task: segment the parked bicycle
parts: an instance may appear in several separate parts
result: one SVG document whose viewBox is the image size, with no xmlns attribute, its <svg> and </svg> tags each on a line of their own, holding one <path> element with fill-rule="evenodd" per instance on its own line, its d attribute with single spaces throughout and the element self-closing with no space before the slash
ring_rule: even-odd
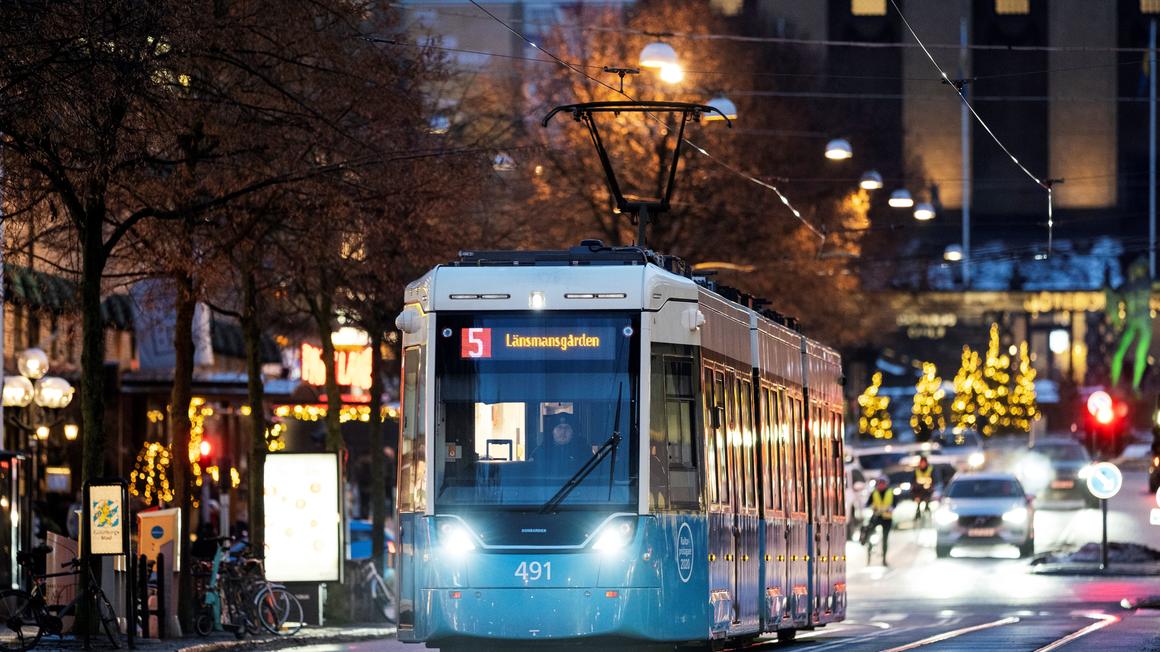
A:
<svg viewBox="0 0 1160 652">
<path fill-rule="evenodd" d="M 397 619 L 397 604 L 396 597 L 392 584 L 387 582 L 378 571 L 373 559 L 368 558 L 356 562 L 354 584 L 356 595 L 367 597 L 372 617 L 379 618 L 391 623 L 395 623 Z"/>
<path fill-rule="evenodd" d="M 97 614 L 101 628 L 114 648 L 120 647 L 118 639 L 120 632 L 115 611 L 89 567 L 82 569 L 81 561 L 75 559 L 62 566 L 71 570 L 63 572 L 37 574 L 32 570 L 43 564 L 52 547 L 41 546 L 17 554 L 18 563 L 30 573 L 33 581 L 31 592 L 18 589 L 0 590 L 0 619 L 3 623 L 0 633 L 0 650 L 23 651 L 35 648 L 44 635 L 62 637 L 66 617 L 76 617 L 87 599 Z M 46 594 L 46 580 L 51 577 L 79 576 L 87 572 L 87 590 L 78 590 L 76 595 L 68 604 L 50 604 Z"/>
<path fill-rule="evenodd" d="M 200 602 L 201 607 L 195 621 L 195 630 L 204 637 L 215 631 L 232 631 L 239 639 L 248 634 L 257 634 L 264 630 L 272 634 L 289 636 L 297 633 L 304 624 L 303 612 L 300 602 L 283 586 L 266 579 L 262 561 L 245 555 L 246 550 L 244 546 L 237 550 L 237 556 L 230 557 L 231 547 L 229 538 L 217 538 L 218 546 L 206 572 L 207 578 Z"/>
</svg>

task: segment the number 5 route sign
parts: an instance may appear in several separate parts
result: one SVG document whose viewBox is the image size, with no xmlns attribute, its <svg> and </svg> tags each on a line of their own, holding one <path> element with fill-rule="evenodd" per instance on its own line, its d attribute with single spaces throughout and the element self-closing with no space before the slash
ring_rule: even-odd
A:
<svg viewBox="0 0 1160 652">
<path fill-rule="evenodd" d="M 1122 487 L 1123 479 L 1121 472 L 1115 465 L 1108 462 L 1099 462 L 1093 466 L 1087 480 L 1087 488 L 1094 497 L 1102 499 L 1109 499 L 1116 495 Z"/>
</svg>

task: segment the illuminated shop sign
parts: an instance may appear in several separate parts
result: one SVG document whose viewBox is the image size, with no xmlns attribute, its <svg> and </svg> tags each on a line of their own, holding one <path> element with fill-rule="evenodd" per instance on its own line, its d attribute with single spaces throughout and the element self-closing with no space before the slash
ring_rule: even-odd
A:
<svg viewBox="0 0 1160 652">
<path fill-rule="evenodd" d="M 523 328 L 474 327 L 460 329 L 460 354 L 462 359 L 496 359 L 500 360 L 541 359 L 547 357 L 601 359 L 615 359 L 618 340 L 632 337 L 632 327 L 626 327 L 618 334 L 616 329 L 607 327 L 547 328 Z"/>
<path fill-rule="evenodd" d="M 337 350 L 335 355 L 337 385 L 342 386 L 358 387 L 368 391 L 371 386 L 372 351 L 370 346 L 355 350 Z M 324 386 L 326 377 L 321 348 L 304 342 L 301 347 L 301 377 L 304 382 L 317 386 Z"/>
</svg>

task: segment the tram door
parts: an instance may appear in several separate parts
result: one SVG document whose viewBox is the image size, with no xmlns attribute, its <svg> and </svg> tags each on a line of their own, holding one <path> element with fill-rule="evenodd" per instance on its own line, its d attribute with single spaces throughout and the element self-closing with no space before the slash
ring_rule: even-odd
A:
<svg viewBox="0 0 1160 652">
<path fill-rule="evenodd" d="M 725 409 L 727 417 L 727 472 L 730 479 L 728 532 L 727 532 L 729 553 L 726 558 L 729 563 L 730 586 L 729 591 L 732 598 L 732 621 L 736 624 L 740 619 L 741 558 L 742 552 L 739 516 L 742 510 L 743 498 L 743 485 L 740 444 L 741 431 L 738 384 L 734 374 L 728 373 L 725 378 Z"/>
<path fill-rule="evenodd" d="M 831 456 L 830 458 L 828 428 L 821 409 L 817 404 L 811 404 L 807 435 L 809 439 L 811 500 L 814 525 L 815 548 L 814 569 L 814 602 L 811 606 L 814 621 L 823 621 L 823 612 L 827 610 L 831 582 L 831 565 L 832 561 L 830 527 L 831 520 L 829 494 Z"/>
<path fill-rule="evenodd" d="M 733 493 L 731 454 L 728 435 L 729 421 L 728 412 L 734 401 L 729 398 L 727 376 L 720 369 L 705 367 L 705 383 L 708 412 L 705 420 L 707 427 L 706 445 L 708 462 L 706 469 L 710 497 L 708 518 L 710 601 L 712 606 L 714 629 L 725 628 L 735 619 L 733 603 L 736 597 L 735 574 L 732 560 L 734 556 L 732 499 Z"/>
</svg>

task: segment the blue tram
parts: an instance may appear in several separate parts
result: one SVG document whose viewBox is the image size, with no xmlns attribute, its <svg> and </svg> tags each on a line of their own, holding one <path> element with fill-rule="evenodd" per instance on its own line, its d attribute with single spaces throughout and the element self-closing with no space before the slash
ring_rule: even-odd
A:
<svg viewBox="0 0 1160 652">
<path fill-rule="evenodd" d="M 402 421 L 399 448 L 399 639 L 436 646 L 583 641 L 686 643 L 744 640 L 775 631 L 780 638 L 843 619 L 846 612 L 842 402 L 839 355 L 768 314 L 743 304 L 738 293 L 694 280 L 679 260 L 634 247 L 611 248 L 587 240 L 571 250 L 547 252 L 465 252 L 458 261 L 434 269 L 406 288 L 405 308 L 397 320 L 403 343 Z"/>
</svg>

